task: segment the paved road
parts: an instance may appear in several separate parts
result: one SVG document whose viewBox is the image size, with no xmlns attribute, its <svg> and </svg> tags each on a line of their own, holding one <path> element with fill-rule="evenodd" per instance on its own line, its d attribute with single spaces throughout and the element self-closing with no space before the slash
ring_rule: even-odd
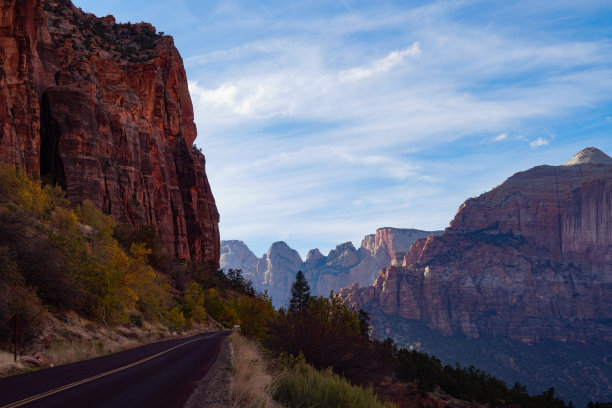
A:
<svg viewBox="0 0 612 408">
<path fill-rule="evenodd" d="M 198 383 L 213 365 L 220 351 L 227 332 L 198 334 L 190 338 L 169 340 L 98 358 L 16 376 L 0 379 L 0 408 L 32 407 L 93 408 L 119 408 L 128 407 L 167 408 L 182 407 L 196 387 Z"/>
</svg>

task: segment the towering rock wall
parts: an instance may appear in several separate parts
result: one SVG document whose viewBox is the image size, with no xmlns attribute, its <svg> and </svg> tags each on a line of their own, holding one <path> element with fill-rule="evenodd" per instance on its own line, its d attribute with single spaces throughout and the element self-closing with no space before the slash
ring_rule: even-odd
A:
<svg viewBox="0 0 612 408">
<path fill-rule="evenodd" d="M 433 329 L 446 335 L 464 335 L 477 338 L 483 335 L 504 336 L 527 343 L 548 339 L 566 341 L 612 340 L 612 205 L 612 159 L 596 149 L 590 147 L 562 166 L 540 166 L 516 174 L 491 191 L 464 203 L 443 235 L 417 241 L 405 256 L 401 266 L 392 266 L 381 271 L 373 286 L 360 288 L 354 285 L 339 293 L 346 302 L 356 307 L 406 319 L 420 320 Z"/>
<path fill-rule="evenodd" d="M 150 24 L 116 24 L 112 16 L 97 18 L 74 7 L 69 0 L 6 0 L 0 7 L 0 161 L 16 164 L 30 173 L 58 183 L 65 188 L 69 199 L 75 204 L 87 199 L 120 222 L 134 226 L 155 225 L 165 250 L 176 257 L 218 261 L 220 248 L 218 228 L 219 215 L 206 177 L 204 156 L 192 145 L 196 135 L 192 106 L 182 61 L 171 37 L 159 35 Z"/>
<path fill-rule="evenodd" d="M 253 282 L 255 288 L 259 291 L 267 290 L 272 297 L 275 306 L 286 306 L 290 296 L 290 289 L 298 270 L 303 271 L 311 287 L 311 293 L 315 295 L 328 296 L 331 290 L 335 292 L 356 281 L 359 285 L 371 285 L 381 268 L 395 264 L 401 264 L 405 254 L 415 240 L 434 234 L 440 234 L 442 231 L 423 231 L 412 229 L 380 228 L 375 233 L 364 238 L 360 247 L 356 249 L 351 242 L 340 244 L 325 257 L 318 249 L 310 250 L 304 263 L 299 254 L 283 242 L 274 243 L 268 252 L 259 259 L 240 241 L 221 241 L 221 267 L 225 269 L 242 269 L 245 277 Z"/>
</svg>

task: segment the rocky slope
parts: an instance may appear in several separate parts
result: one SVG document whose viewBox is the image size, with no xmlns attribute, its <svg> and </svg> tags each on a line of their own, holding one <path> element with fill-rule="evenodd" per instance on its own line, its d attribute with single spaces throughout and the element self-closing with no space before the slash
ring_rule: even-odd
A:
<svg viewBox="0 0 612 408">
<path fill-rule="evenodd" d="M 325 257 L 318 249 L 310 250 L 304 262 L 298 253 L 283 242 L 274 242 L 268 252 L 258 259 L 242 241 L 221 241 L 221 267 L 225 269 L 242 269 L 245 277 L 253 282 L 255 288 L 260 291 L 267 290 L 272 297 L 275 306 L 285 306 L 290 296 L 290 288 L 298 270 L 303 271 L 311 286 L 311 292 L 316 295 L 328 296 L 331 290 L 336 291 L 354 282 L 367 286 L 373 282 L 381 268 L 395 264 L 400 264 L 413 242 L 420 238 L 441 233 L 441 231 L 423 231 L 412 229 L 382 228 L 364 238 L 360 247 L 356 249 L 351 242 L 340 244 Z"/>
<path fill-rule="evenodd" d="M 594 148 L 587 148 L 562 166 L 540 166 L 516 174 L 494 189 L 464 203 L 449 226 L 442 235 L 417 241 L 405 256 L 401 266 L 392 266 L 382 270 L 373 285 L 361 288 L 355 285 L 341 291 L 340 295 L 348 304 L 385 316 L 424 323 L 429 329 L 447 336 L 490 337 L 505 337 L 524 343 L 547 341 L 580 342 L 586 344 L 593 341 L 612 342 L 612 158 Z M 387 325 L 389 335 L 393 334 L 396 323 Z M 385 325 L 386 318 L 381 317 L 378 324 Z"/>
<path fill-rule="evenodd" d="M 118 221 L 136 227 L 146 225 L 155 225 L 165 250 L 176 257 L 219 261 L 218 211 L 206 177 L 204 156 L 192 145 L 196 135 L 192 106 L 182 60 L 170 36 L 158 35 L 150 24 L 117 24 L 112 16 L 99 18 L 75 8 L 68 0 L 11 0 L 0 3 L 0 161 L 16 164 L 30 173 L 61 184 L 73 204 L 88 199 Z"/>
</svg>

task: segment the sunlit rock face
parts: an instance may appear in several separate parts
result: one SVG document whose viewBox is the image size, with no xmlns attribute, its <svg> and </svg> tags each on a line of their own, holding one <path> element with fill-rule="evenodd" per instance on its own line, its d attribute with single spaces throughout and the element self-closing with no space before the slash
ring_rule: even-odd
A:
<svg viewBox="0 0 612 408">
<path fill-rule="evenodd" d="M 443 234 L 416 241 L 400 265 L 382 269 L 373 285 L 365 287 L 352 286 L 341 291 L 340 296 L 352 306 L 408 319 L 417 319 L 444 335 L 465 335 L 476 339 L 482 335 L 505 336 L 527 343 L 548 339 L 566 341 L 612 340 L 612 195 L 612 159 L 604 153 L 589 147 L 561 166 L 539 166 L 514 175 L 493 190 L 465 202 Z"/>
<path fill-rule="evenodd" d="M 342 288 L 356 282 L 362 285 L 368 285 L 373 282 L 381 268 L 395 264 L 401 264 L 405 255 L 416 240 L 434 234 L 438 234 L 442 231 L 423 231 L 411 229 L 381 228 L 374 234 L 366 236 L 357 250 L 350 241 L 339 245 L 326 256 L 317 249 L 310 250 L 304 262 L 298 253 L 283 242 L 274 243 L 268 252 L 259 259 L 240 241 L 221 241 L 221 267 L 225 269 L 242 269 L 246 278 L 252 281 L 258 291 L 268 291 L 277 307 L 286 306 L 290 296 L 290 288 L 298 271 L 303 271 L 311 287 L 312 294 L 326 296 L 332 291 L 336 292 Z"/>
<path fill-rule="evenodd" d="M 204 155 L 192 145 L 196 135 L 192 106 L 182 60 L 170 36 L 158 35 L 150 24 L 116 24 L 112 16 L 99 18 L 75 8 L 68 0 L 8 0 L 0 4 L 0 161 L 17 164 L 28 172 L 63 185 L 71 202 L 78 203 L 87 199 L 120 222 L 133 226 L 154 225 L 158 230 L 160 239 L 167 252 L 178 258 L 218 261 L 220 248 L 218 228 L 219 216 L 206 176 Z"/>
<path fill-rule="evenodd" d="M 233 269 L 253 272 L 257 270 L 257 264 L 259 260 L 247 246 L 244 242 L 237 240 L 221 240 L 220 261 L 220 266 L 225 270 Z"/>
</svg>

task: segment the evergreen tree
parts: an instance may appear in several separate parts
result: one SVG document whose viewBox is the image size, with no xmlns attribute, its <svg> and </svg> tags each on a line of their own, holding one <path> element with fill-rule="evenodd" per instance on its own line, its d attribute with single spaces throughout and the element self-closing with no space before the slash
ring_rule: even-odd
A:
<svg viewBox="0 0 612 408">
<path fill-rule="evenodd" d="M 366 312 L 362 309 L 361 308 L 358 312 L 359 326 L 360 333 L 365 337 L 369 339 L 370 337 L 370 317 L 367 312 Z"/>
<path fill-rule="evenodd" d="M 289 308 L 289 312 L 299 312 L 307 308 L 310 297 L 310 287 L 302 271 L 298 271 L 296 278 L 291 288 L 291 296 Z"/>
</svg>

